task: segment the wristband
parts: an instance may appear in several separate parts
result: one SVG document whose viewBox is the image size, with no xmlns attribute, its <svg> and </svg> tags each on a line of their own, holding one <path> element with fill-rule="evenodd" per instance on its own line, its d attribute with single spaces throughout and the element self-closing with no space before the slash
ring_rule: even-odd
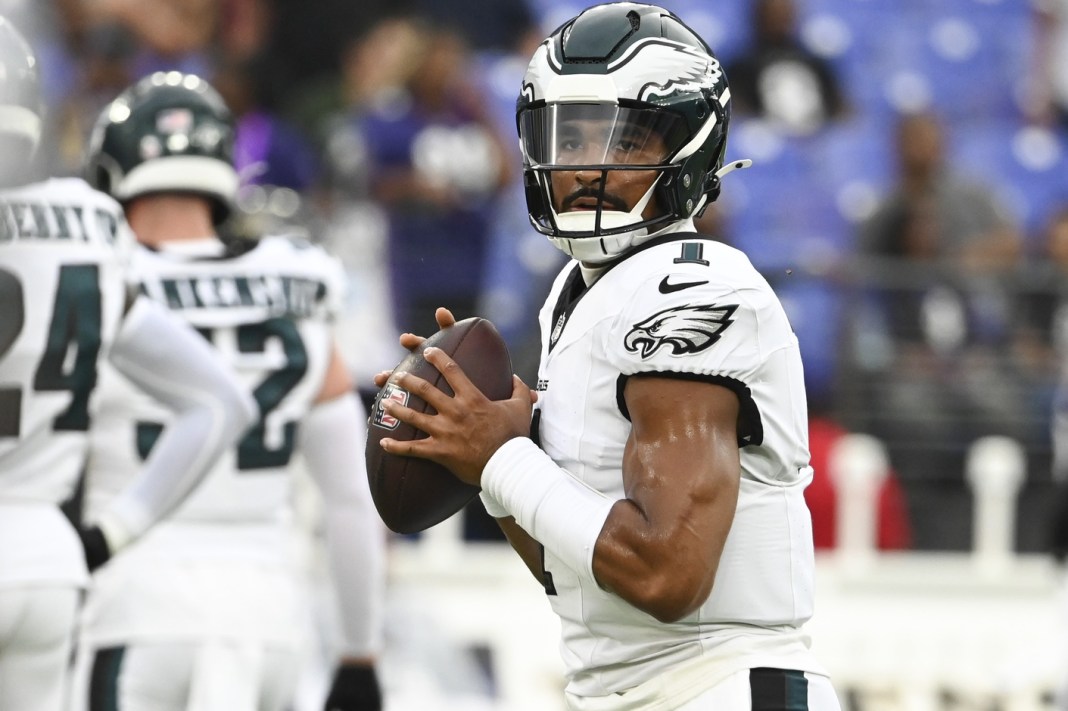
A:
<svg viewBox="0 0 1068 711">
<path fill-rule="evenodd" d="M 513 516 L 523 529 L 572 569 L 593 578 L 592 561 L 594 549 L 601 530 L 615 502 L 582 483 L 560 467 L 528 438 L 512 438 L 497 450 L 486 465 L 481 480 L 483 489 Z"/>
<path fill-rule="evenodd" d="M 505 518 L 511 515 L 508 510 L 503 507 L 499 501 L 483 488 L 479 493 L 479 497 L 488 515 L 495 519 Z"/>
<path fill-rule="evenodd" d="M 116 516 L 105 513 L 98 520 L 96 525 L 100 530 L 111 554 L 113 555 L 128 545 L 133 541 L 134 537 L 128 527 L 124 525 Z"/>
</svg>

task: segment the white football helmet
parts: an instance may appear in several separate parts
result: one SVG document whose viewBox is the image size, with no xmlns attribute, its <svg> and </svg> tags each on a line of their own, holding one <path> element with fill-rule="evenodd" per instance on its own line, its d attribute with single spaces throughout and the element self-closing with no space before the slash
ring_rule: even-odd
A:
<svg viewBox="0 0 1068 711">
<path fill-rule="evenodd" d="M 623 2 L 594 6 L 561 26 L 537 49 L 529 65 L 517 103 L 517 117 L 529 214 L 532 224 L 566 254 L 590 263 L 607 262 L 628 250 L 638 238 L 695 215 L 718 196 L 721 174 L 749 163 L 744 160 L 721 171 L 730 116 L 730 94 L 725 74 L 709 46 L 670 11 L 651 5 Z M 571 212 L 556 209 L 563 196 L 553 194 L 552 176 L 556 171 L 602 171 L 597 208 Z M 610 171 L 659 171 L 649 191 L 632 207 L 604 201 L 604 187 Z M 586 149 L 578 161 L 567 153 L 573 128 L 580 121 L 598 127 L 597 149 Z M 631 149 L 639 139 L 656 134 L 656 151 Z M 655 196 L 660 213 L 646 219 L 641 214 Z"/>
</svg>

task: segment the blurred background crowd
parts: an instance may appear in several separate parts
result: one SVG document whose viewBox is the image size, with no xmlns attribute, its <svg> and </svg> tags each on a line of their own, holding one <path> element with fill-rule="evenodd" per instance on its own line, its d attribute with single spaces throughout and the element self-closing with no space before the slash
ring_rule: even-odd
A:
<svg viewBox="0 0 1068 711">
<path fill-rule="evenodd" d="M 821 479 L 821 459 L 835 439 L 848 431 L 873 434 L 886 444 L 894 473 L 881 496 L 880 546 L 924 550 L 964 550 L 970 546 L 971 497 L 963 476 L 965 451 L 978 437 L 994 434 L 1017 438 L 1028 455 L 1028 480 L 1020 498 L 1019 550 L 1044 551 L 1055 511 L 1051 494 L 1060 470 L 1050 429 L 1068 335 L 1068 0 L 661 0 L 710 42 L 727 71 L 735 105 L 727 158 L 752 158 L 755 166 L 728 179 L 722 197 L 700 220 L 701 229 L 744 250 L 782 296 L 805 357 L 817 478 L 810 491 L 819 546 L 833 546 L 833 488 Z M 563 257 L 527 224 L 513 111 L 520 80 L 535 43 L 587 3 L 560 0 L 0 0 L 0 11 L 25 30 L 40 59 L 50 128 L 39 170 L 53 175 L 78 174 L 93 118 L 122 88 L 153 70 L 197 72 L 217 87 L 238 116 L 237 160 L 242 179 L 240 214 L 227 229 L 238 236 L 295 230 L 325 245 L 343 260 L 352 277 L 341 339 L 361 389 L 372 389 L 370 375 L 399 361 L 398 332 L 432 333 L 434 306 L 448 305 L 460 318 L 477 314 L 493 319 L 510 344 L 517 371 L 530 383 L 536 378 L 536 311 Z M 492 535 L 472 513 L 468 537 Z"/>
</svg>

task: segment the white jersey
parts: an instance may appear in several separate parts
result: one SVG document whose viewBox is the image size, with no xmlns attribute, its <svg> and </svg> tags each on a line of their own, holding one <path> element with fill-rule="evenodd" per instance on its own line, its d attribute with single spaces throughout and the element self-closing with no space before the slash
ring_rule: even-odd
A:
<svg viewBox="0 0 1068 711">
<path fill-rule="evenodd" d="M 291 637 L 296 619 L 281 620 L 273 627 L 263 619 L 281 609 L 294 610 L 295 581 L 292 576 L 291 535 L 287 522 L 293 479 L 290 467 L 301 419 L 308 413 L 322 387 L 333 350 L 332 322 L 342 301 L 343 273 L 338 262 L 323 250 L 300 240 L 267 236 L 240 254 L 227 253 L 216 238 L 167 245 L 163 251 L 136 248 L 131 265 L 144 294 L 165 304 L 204 334 L 257 399 L 262 416 L 234 448 L 223 455 L 193 493 L 174 511 L 97 574 L 85 617 L 86 631 L 94 640 L 123 639 L 140 633 L 197 636 L 206 633 Z M 86 491 L 87 519 L 91 521 L 136 474 L 168 419 L 168 412 L 132 386 L 112 368 L 101 376 L 100 412 L 93 426 Z"/>
<path fill-rule="evenodd" d="M 63 501 L 71 492 L 82 467 L 98 360 L 103 361 L 119 327 L 125 303 L 124 261 L 133 240 L 117 203 L 76 178 L 49 181 L 0 192 L 0 280 L 3 296 L 3 327 L 0 336 L 0 500 Z"/>
<path fill-rule="evenodd" d="M 160 252 L 141 247 L 135 250 L 131 265 L 144 293 L 180 314 L 215 346 L 260 404 L 261 418 L 232 451 L 222 456 L 206 479 L 168 520 L 199 522 L 272 522 L 288 504 L 290 496 L 289 465 L 294 452 L 298 422 L 309 411 L 322 385 L 332 353 L 332 324 L 340 304 L 343 275 L 339 264 L 321 249 L 302 241 L 270 236 L 236 257 L 218 253 L 223 243 L 213 239 Z M 100 413 L 93 427 L 87 498 L 90 516 L 134 477 L 168 419 L 168 412 L 109 369 L 102 376 Z"/>
<path fill-rule="evenodd" d="M 539 445 L 560 467 L 611 499 L 625 498 L 622 473 L 624 447 L 631 430 L 622 391 L 629 375 L 652 373 L 716 383 L 734 390 L 740 401 L 739 441 L 741 481 L 738 505 L 710 597 L 698 610 L 675 624 L 660 623 L 545 552 L 546 585 L 551 604 L 562 620 L 563 652 L 569 675 L 568 694 L 593 698 L 630 688 L 698 657 L 723 657 L 722 667 L 764 666 L 819 671 L 799 627 L 812 615 L 814 560 L 810 517 L 801 492 L 811 479 L 807 441 L 807 408 L 798 343 L 777 297 L 742 252 L 693 233 L 677 233 L 654 240 L 599 276 L 588 289 L 577 264 L 567 265 L 558 277 L 540 314 L 542 347 L 535 426 Z"/>
<path fill-rule="evenodd" d="M 80 583 L 86 577 L 80 544 L 56 505 L 69 497 L 83 468 L 99 363 L 104 360 L 120 327 L 126 298 L 125 261 L 134 240 L 117 203 L 79 179 L 53 179 L 0 192 L 0 440 L 0 585 L 45 581 Z"/>
</svg>

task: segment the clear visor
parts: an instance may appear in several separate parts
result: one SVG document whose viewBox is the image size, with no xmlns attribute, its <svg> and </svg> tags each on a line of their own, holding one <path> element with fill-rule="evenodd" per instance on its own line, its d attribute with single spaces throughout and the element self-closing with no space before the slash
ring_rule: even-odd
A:
<svg viewBox="0 0 1068 711">
<path fill-rule="evenodd" d="M 526 110 L 519 117 L 524 152 L 533 166 L 602 166 L 606 165 L 647 166 L 666 165 L 683 144 L 686 134 L 684 123 L 681 117 L 662 110 L 630 108 L 601 103 L 569 103 L 550 105 Z"/>
</svg>

